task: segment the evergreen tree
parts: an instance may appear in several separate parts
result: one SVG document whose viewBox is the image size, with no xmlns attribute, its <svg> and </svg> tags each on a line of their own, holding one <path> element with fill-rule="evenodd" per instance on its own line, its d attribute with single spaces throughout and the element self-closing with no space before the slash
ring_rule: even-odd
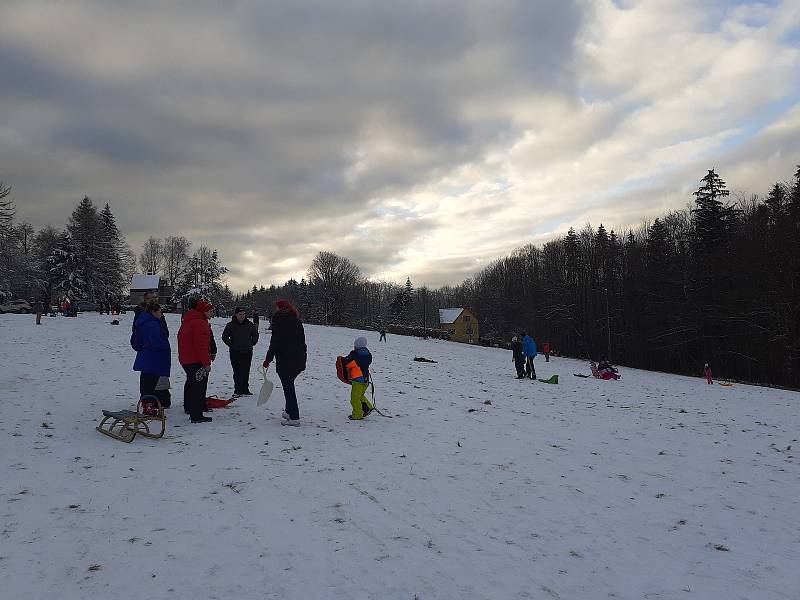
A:
<svg viewBox="0 0 800 600">
<path fill-rule="evenodd" d="M 69 219 L 67 229 L 71 240 L 73 256 L 73 263 L 76 276 L 81 283 L 81 299 L 97 300 L 103 298 L 106 288 L 105 278 L 106 274 L 104 252 L 108 250 L 105 244 L 105 235 L 103 221 L 97 209 L 89 197 L 85 196 L 75 209 Z"/>
<path fill-rule="evenodd" d="M 69 232 L 63 231 L 58 244 L 49 258 L 50 270 L 50 277 L 54 284 L 54 288 L 59 296 L 67 298 L 72 301 L 87 297 L 86 285 L 83 278 L 84 266 L 81 262 L 81 258 Z"/>
<path fill-rule="evenodd" d="M 730 194 L 725 183 L 712 168 L 702 180 L 702 184 L 694 194 L 696 201 L 696 207 L 693 211 L 696 237 L 701 246 L 707 253 L 720 249 L 726 237 L 735 216 L 735 210 L 721 201 Z"/>
<path fill-rule="evenodd" d="M 123 258 L 127 250 L 127 246 L 116 224 L 116 220 L 107 202 L 100 214 L 102 222 L 101 233 L 99 243 L 101 255 L 100 260 L 101 273 L 99 275 L 100 283 L 102 287 L 101 292 L 105 298 L 121 296 L 125 282 Z"/>
</svg>

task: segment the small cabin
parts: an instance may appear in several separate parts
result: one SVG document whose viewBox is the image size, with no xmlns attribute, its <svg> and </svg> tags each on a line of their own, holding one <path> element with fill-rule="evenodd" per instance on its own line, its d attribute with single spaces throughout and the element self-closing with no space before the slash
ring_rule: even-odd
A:
<svg viewBox="0 0 800 600">
<path fill-rule="evenodd" d="M 448 308 L 439 310 L 439 328 L 448 333 L 451 340 L 459 342 L 473 344 L 478 342 L 479 338 L 479 323 L 475 314 L 469 308 Z"/>
<path fill-rule="evenodd" d="M 166 281 L 161 279 L 158 275 L 147 275 L 137 274 L 132 276 L 129 295 L 131 304 L 136 305 L 142 302 L 142 299 L 145 292 L 151 291 L 156 293 L 158 297 L 157 302 L 163 306 L 170 303 L 173 292 L 172 286 L 166 285 Z"/>
</svg>

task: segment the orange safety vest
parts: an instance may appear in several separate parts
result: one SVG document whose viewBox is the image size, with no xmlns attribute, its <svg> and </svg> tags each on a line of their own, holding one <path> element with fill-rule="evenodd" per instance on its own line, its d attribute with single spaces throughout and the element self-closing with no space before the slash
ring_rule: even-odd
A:
<svg viewBox="0 0 800 600">
<path fill-rule="evenodd" d="M 348 373 L 348 377 L 350 381 L 356 380 L 356 379 L 365 377 L 361 369 L 356 360 L 351 360 L 346 366 Z"/>
</svg>

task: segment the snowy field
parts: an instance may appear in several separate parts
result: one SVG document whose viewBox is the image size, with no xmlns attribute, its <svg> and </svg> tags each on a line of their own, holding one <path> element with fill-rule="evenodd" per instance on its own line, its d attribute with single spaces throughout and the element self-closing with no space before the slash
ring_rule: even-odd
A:
<svg viewBox="0 0 800 600">
<path fill-rule="evenodd" d="M 367 334 L 374 359 L 378 406 L 395 417 L 348 422 L 348 387 L 335 379 L 334 357 L 350 350 L 356 330 L 306 326 L 310 367 L 298 380 L 302 428 L 280 426 L 283 398 L 279 383 L 268 405 L 256 408 L 254 398 L 240 399 L 228 409 L 214 410 L 214 423 L 191 425 L 181 409 L 182 371 L 173 358 L 173 401 L 166 438 L 122 443 L 95 432 L 102 408 L 132 408 L 138 387 L 129 340 L 131 313 L 115 328 L 110 317 L 84 313 L 75 319 L 47 318 L 36 328 L 33 316 L 0 315 L 0 576 L 3 598 L 60 599 L 437 599 L 800 599 L 800 474 L 796 454 L 800 447 L 800 394 L 747 386 L 709 386 L 701 379 L 623 369 L 621 382 L 576 378 L 573 372 L 587 372 L 586 363 L 567 359 L 537 360 L 538 377 L 560 376 L 560 385 L 515 380 L 509 351 L 389 335 L 389 344 L 379 344 L 377 332 Z M 208 390 L 226 398 L 233 388 L 226 348 L 221 348 Z M 251 382 L 258 389 L 257 366 L 270 340 L 263 322 Z M 169 315 L 173 346 L 179 323 L 177 315 Z M 414 355 L 439 361 L 437 365 L 413 362 Z M 217 341 L 227 319 L 215 319 Z"/>
</svg>

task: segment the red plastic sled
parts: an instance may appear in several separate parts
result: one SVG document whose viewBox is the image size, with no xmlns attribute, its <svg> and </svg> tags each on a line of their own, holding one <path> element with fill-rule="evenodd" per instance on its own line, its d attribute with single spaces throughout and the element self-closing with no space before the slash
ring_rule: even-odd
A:
<svg viewBox="0 0 800 600">
<path fill-rule="evenodd" d="M 206 408 L 220 408 L 225 407 L 231 403 L 234 399 L 228 399 L 226 400 L 220 399 L 216 396 L 211 396 L 206 398 Z"/>
</svg>

